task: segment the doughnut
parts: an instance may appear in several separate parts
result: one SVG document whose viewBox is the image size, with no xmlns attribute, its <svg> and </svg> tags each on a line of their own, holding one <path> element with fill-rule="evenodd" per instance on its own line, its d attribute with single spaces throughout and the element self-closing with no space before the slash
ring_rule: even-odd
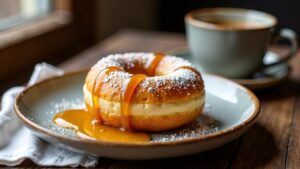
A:
<svg viewBox="0 0 300 169">
<path fill-rule="evenodd" d="M 166 55 L 159 53 L 126 53 L 122 54 L 112 54 L 99 60 L 89 71 L 86 77 L 85 83 L 83 87 L 84 101 L 89 112 L 93 113 L 95 123 L 99 123 L 128 130 L 155 131 L 163 131 L 177 128 L 187 124 L 193 121 L 201 114 L 203 109 L 205 96 L 204 85 L 201 75 L 193 65 L 188 61 L 178 57 Z"/>
</svg>

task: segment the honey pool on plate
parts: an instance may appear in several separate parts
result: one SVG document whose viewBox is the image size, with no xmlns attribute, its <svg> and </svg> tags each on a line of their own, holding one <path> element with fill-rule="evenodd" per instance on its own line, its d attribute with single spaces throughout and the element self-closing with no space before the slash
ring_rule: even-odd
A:
<svg viewBox="0 0 300 169">
<path fill-rule="evenodd" d="M 94 118 L 91 113 L 86 111 L 83 109 L 71 109 L 59 113 L 54 116 L 53 121 L 55 124 L 61 127 L 68 128 L 74 130 L 76 134 L 80 137 L 91 139 L 103 140 L 103 141 L 126 142 L 146 142 L 150 141 L 150 136 L 147 134 L 140 132 L 123 131 L 117 128 L 115 128 L 103 125 L 98 123 L 99 124 L 93 124 L 93 120 Z"/>
<path fill-rule="evenodd" d="M 174 130 L 167 131 L 156 133 L 148 133 L 144 135 L 146 133 L 140 132 L 135 132 L 123 130 L 103 125 L 98 127 L 97 128 L 98 124 L 91 124 L 92 119 L 91 114 L 83 109 L 79 108 L 84 105 L 75 106 L 73 100 L 68 101 L 66 100 L 61 103 L 55 103 L 53 106 L 58 110 L 62 110 L 59 114 L 54 112 L 48 114 L 54 114 L 53 120 L 43 123 L 42 126 L 51 126 L 52 122 L 61 128 L 54 127 L 50 127 L 50 129 L 56 132 L 73 137 L 75 136 L 69 129 L 74 132 L 77 136 L 89 139 L 98 140 L 108 141 L 113 142 L 131 142 L 129 143 L 138 142 L 164 142 L 175 141 L 202 136 L 209 134 L 214 133 L 219 131 L 221 126 L 223 125 L 221 121 L 210 115 L 211 109 L 209 105 L 206 106 L 203 114 L 200 116 L 192 123 Z M 68 108 L 67 110 L 63 110 L 65 108 L 64 103 Z M 85 125 L 87 125 L 86 127 L 82 126 L 84 125 L 83 121 L 86 121 Z M 79 101 L 75 101 L 76 104 L 79 104 Z M 107 137 L 111 135 L 113 137 L 107 138 L 104 137 Z M 81 129 L 77 128 L 81 126 Z M 103 128 L 100 130 L 98 129 Z"/>
<path fill-rule="evenodd" d="M 170 131 L 153 133 L 148 133 L 151 137 L 151 141 L 140 144 L 131 143 L 127 144 L 121 143 L 113 144 L 96 140 L 82 139 L 75 134 L 74 130 L 72 130 L 55 125 L 52 120 L 55 115 L 59 112 L 70 109 L 80 109 L 85 108 L 82 88 L 87 71 L 69 74 L 46 81 L 27 89 L 17 97 L 15 108 L 17 113 L 26 126 L 39 137 L 51 143 L 56 144 L 65 148 L 70 148 L 103 157 L 137 160 L 146 159 L 153 159 L 180 156 L 206 151 L 217 147 L 229 142 L 238 137 L 253 125 L 257 118 L 259 109 L 258 100 L 252 92 L 248 92 L 242 87 L 225 79 L 210 75 L 203 74 L 203 78 L 206 86 L 206 104 L 203 114 L 190 124 Z"/>
<path fill-rule="evenodd" d="M 157 53 L 154 58 L 152 62 L 146 70 L 147 75 L 141 74 L 135 74 L 130 78 L 128 83 L 123 84 L 122 88 L 121 99 L 120 106 L 121 104 L 121 110 L 122 128 L 120 129 L 107 126 L 103 123 L 100 114 L 101 108 L 99 105 L 99 94 L 101 90 L 103 83 L 104 78 L 112 72 L 117 71 L 121 71 L 120 67 L 112 66 L 107 68 L 99 72 L 95 81 L 93 85 L 92 96 L 92 104 L 93 102 L 92 112 L 88 112 L 87 110 L 83 109 L 73 109 L 67 110 L 60 112 L 54 116 L 53 121 L 57 126 L 74 130 L 77 136 L 90 139 L 94 139 L 98 140 L 116 142 L 126 142 L 130 143 L 135 142 L 148 142 L 152 140 L 149 134 L 141 132 L 132 131 L 130 121 L 130 108 L 132 97 L 136 88 L 142 80 L 143 81 L 147 76 L 153 76 L 155 72 L 157 66 L 163 58 L 165 54 Z M 198 74 L 198 71 L 191 67 L 184 66 L 176 69 L 182 68 L 191 70 Z"/>
</svg>

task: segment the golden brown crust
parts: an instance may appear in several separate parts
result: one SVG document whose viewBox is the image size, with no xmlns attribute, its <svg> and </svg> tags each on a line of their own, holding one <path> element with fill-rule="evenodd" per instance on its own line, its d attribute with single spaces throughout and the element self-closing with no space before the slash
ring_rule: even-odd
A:
<svg viewBox="0 0 300 169">
<path fill-rule="evenodd" d="M 180 58 L 169 56 L 165 56 L 158 64 L 154 72 L 156 76 L 152 77 L 147 77 L 138 84 L 132 96 L 132 104 L 140 103 L 145 104 L 152 104 L 177 103 L 183 101 L 189 101 L 197 97 L 204 97 L 204 86 L 201 74 L 196 71 L 189 62 Z M 101 82 L 103 82 L 99 95 L 99 98 L 112 102 L 120 102 L 122 93 L 125 86 L 132 76 L 132 74 L 146 74 L 149 70 L 149 66 L 155 57 L 154 54 L 148 53 L 128 53 L 126 54 L 121 54 L 111 55 L 100 60 L 96 65 L 92 67 L 87 76 L 85 84 L 87 91 L 84 91 L 86 105 L 90 112 L 94 111 L 92 106 L 88 101 L 88 93 L 93 94 L 93 87 L 98 75 L 104 70 L 110 67 L 118 67 L 122 71 L 114 71 L 105 76 Z M 160 131 L 173 129 L 189 123 L 195 119 L 201 114 L 204 104 L 204 102 L 195 107 L 183 112 L 178 112 L 178 111 L 166 114 L 149 113 L 144 115 L 129 115 L 129 120 L 131 129 L 135 130 L 156 131 Z M 100 112 L 101 120 L 108 125 L 115 127 L 122 127 L 122 120 L 121 113 L 113 113 L 111 109 L 102 110 L 102 112 L 100 107 Z"/>
<path fill-rule="evenodd" d="M 204 89 L 204 85 L 201 76 L 188 69 L 181 69 L 174 71 L 176 69 L 183 66 L 193 66 L 188 62 L 180 58 L 167 56 L 158 64 L 155 73 L 158 76 L 152 77 L 148 77 L 139 84 L 134 93 L 132 101 L 134 103 L 149 103 L 156 104 L 166 102 L 175 102 L 179 100 L 187 100 L 201 95 Z M 99 72 L 112 65 L 120 67 L 123 71 L 114 72 L 108 75 L 102 86 L 100 94 L 100 98 L 110 101 L 120 101 L 121 91 L 122 87 L 130 77 L 132 73 L 145 73 L 147 63 L 151 62 L 151 57 L 144 58 L 137 53 L 132 56 L 129 53 L 127 57 L 134 59 L 128 59 L 127 61 L 125 57 L 119 56 L 119 60 L 109 59 L 101 59 L 96 65 L 92 67 L 87 76 L 85 83 L 91 94 L 93 91 L 93 85 Z M 111 58 L 117 58 L 112 55 Z"/>
</svg>

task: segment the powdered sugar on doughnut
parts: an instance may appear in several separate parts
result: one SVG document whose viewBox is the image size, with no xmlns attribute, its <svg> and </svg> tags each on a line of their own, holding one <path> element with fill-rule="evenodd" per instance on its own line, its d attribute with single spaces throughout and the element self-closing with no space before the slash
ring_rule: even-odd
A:
<svg viewBox="0 0 300 169">
<path fill-rule="evenodd" d="M 194 71 L 197 69 L 188 61 L 178 57 L 166 55 L 158 64 L 155 70 L 155 76 L 149 76 L 142 80 L 136 89 L 136 93 L 132 100 L 139 102 L 145 100 L 145 102 L 151 101 L 156 102 L 168 101 L 172 102 L 181 99 L 186 99 L 191 96 L 195 97 L 200 95 L 203 91 L 204 86 L 200 75 Z M 112 54 L 102 59 L 93 67 L 91 72 L 88 76 L 87 81 L 88 88 L 91 92 L 93 82 L 98 72 L 100 72 L 104 69 L 114 66 L 120 67 L 121 71 L 114 71 L 107 75 L 103 80 L 103 85 L 100 93 L 107 99 L 117 101 L 119 100 L 121 91 L 124 86 L 132 76 L 131 71 L 144 74 L 149 66 L 156 57 L 154 53 L 127 53 L 123 54 Z"/>
</svg>

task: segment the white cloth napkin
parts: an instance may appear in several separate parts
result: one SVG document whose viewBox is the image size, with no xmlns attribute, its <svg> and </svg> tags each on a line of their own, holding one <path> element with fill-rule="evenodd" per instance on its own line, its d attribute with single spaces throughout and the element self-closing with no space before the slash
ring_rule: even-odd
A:
<svg viewBox="0 0 300 169">
<path fill-rule="evenodd" d="M 14 100 L 16 96 L 25 88 L 23 87 L 13 87 L 6 92 L 3 96 L 1 104 L 2 108 L 0 110 L 0 165 L 15 166 L 21 163 L 26 159 L 30 159 L 38 165 L 43 166 L 68 166 L 75 167 L 80 165 L 84 167 L 92 167 L 96 165 L 98 160 L 98 157 L 84 155 L 67 150 L 63 149 L 62 148 L 48 143 L 38 138 L 31 133 L 28 129 L 24 127 L 18 119 L 14 111 L 13 106 Z M 36 65 L 33 73 L 28 84 L 28 85 L 32 85 L 37 82 L 44 79 L 54 76 L 58 76 L 63 74 L 62 70 L 55 67 L 46 63 L 42 63 Z"/>
</svg>

